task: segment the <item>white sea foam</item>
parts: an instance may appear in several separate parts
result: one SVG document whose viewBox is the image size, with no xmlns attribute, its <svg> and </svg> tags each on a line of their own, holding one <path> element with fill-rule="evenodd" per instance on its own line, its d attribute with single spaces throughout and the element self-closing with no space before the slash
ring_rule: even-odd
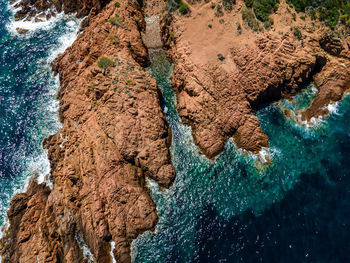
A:
<svg viewBox="0 0 350 263">
<path fill-rule="evenodd" d="M 16 28 L 19 27 L 31 30 L 44 29 L 48 30 L 53 27 L 56 23 L 61 21 L 64 19 L 69 20 L 65 29 L 66 33 L 61 36 L 58 41 L 58 45 L 52 48 L 47 58 L 42 62 L 46 62 L 45 67 L 49 67 L 51 62 L 61 53 L 75 41 L 82 19 L 77 19 L 72 16 L 67 16 L 62 13 L 51 19 L 49 21 L 36 23 L 34 22 L 15 21 L 13 20 L 6 26 L 10 33 L 17 34 Z M 43 150 L 39 156 L 33 156 L 27 157 L 24 161 L 28 168 L 23 172 L 21 176 L 19 175 L 10 182 L 13 192 L 12 196 L 8 196 L 9 201 L 13 195 L 26 191 L 31 180 L 34 178 L 40 183 L 46 183 L 52 190 L 52 184 L 49 179 L 50 169 L 50 164 L 47 155 L 47 150 Z M 5 214 L 9 207 L 4 207 L 4 204 L 1 204 L 0 210 L 4 218 L 4 222 L 0 230 L 0 239 L 4 234 L 9 225 L 8 219 Z M 54 100 L 47 104 L 45 110 L 53 115 L 54 117 L 58 109 L 58 100 Z M 59 86 L 59 79 L 57 75 L 52 82 L 52 87 L 49 91 L 49 96 L 53 97 L 52 95 L 56 94 Z M 62 126 L 57 119 L 57 125 L 55 128 L 56 131 Z M 13 7 L 11 11 L 15 11 Z M 88 256 L 88 251 L 85 250 Z M 0 255 L 0 262 L 2 260 Z"/>
<path fill-rule="evenodd" d="M 79 28 L 80 22 L 81 24 L 82 19 L 75 18 L 75 14 L 69 15 L 64 14 L 64 12 L 61 12 L 47 20 L 44 17 L 43 21 L 38 21 L 36 22 L 34 18 L 28 21 L 24 20 L 15 21 L 13 15 L 10 22 L 6 26 L 8 30 L 11 34 L 18 35 L 17 28 L 22 29 L 28 30 L 28 33 L 24 34 L 27 38 L 32 33 L 40 29 L 49 30 L 59 22 L 65 19 L 69 19 L 72 20 L 68 22 L 68 33 L 61 37 L 60 41 L 62 41 L 62 46 L 61 44 L 60 49 L 53 53 L 59 54 L 60 52 L 64 51 L 63 47 L 70 46 L 74 41 L 76 37 L 72 37 L 77 34 Z M 13 6 L 17 3 L 8 6 L 9 9 L 13 14 L 20 9 Z M 48 10 L 42 14 L 47 14 L 51 12 Z"/>
<path fill-rule="evenodd" d="M 259 151 L 258 155 L 258 159 L 262 164 L 266 164 L 270 162 L 271 160 L 271 156 L 269 152 L 269 148 L 264 147 Z"/>
<path fill-rule="evenodd" d="M 297 119 L 298 123 L 302 124 L 307 130 L 314 129 L 320 127 L 326 120 L 330 115 L 337 115 L 339 114 L 338 110 L 339 106 L 339 102 L 334 102 L 336 103 L 331 103 L 324 107 L 326 109 L 330 112 L 329 113 L 327 116 L 324 116 L 312 117 L 309 122 L 305 120 L 301 120 L 301 116 L 300 112 L 297 116 Z"/>
<path fill-rule="evenodd" d="M 30 20 L 25 21 L 25 19 L 23 20 L 15 21 L 14 16 L 11 17 L 11 21 L 6 26 L 9 32 L 13 34 L 18 34 L 17 30 L 15 29 L 19 28 L 22 29 L 29 30 L 28 34 L 29 33 L 39 29 L 47 29 L 47 30 L 51 28 L 55 25 L 55 23 L 65 17 L 65 14 L 62 12 L 58 14 L 57 13 L 56 17 L 51 17 L 50 19 L 46 20 L 46 18 L 44 18 L 40 21 L 35 22 L 35 17 Z M 21 1 L 17 1 L 11 5 L 9 3 L 8 8 L 13 14 L 14 14 L 22 8 L 15 8 L 15 5 Z M 46 14 L 50 13 L 51 9 L 41 13 L 46 17 Z"/>
<path fill-rule="evenodd" d="M 111 249 L 110 254 L 112 259 L 112 263 L 117 263 L 116 259 L 114 257 L 113 251 L 115 248 L 115 242 L 113 241 L 111 241 Z"/>
<path fill-rule="evenodd" d="M 64 13 L 60 13 L 55 17 L 53 17 L 48 20 L 40 22 L 30 21 L 18 20 L 20 21 L 15 21 L 13 17 L 12 18 L 10 23 L 6 26 L 9 32 L 13 34 L 17 35 L 18 33 L 16 29 L 19 28 L 24 29 L 29 31 L 28 33 L 35 31 L 39 29 L 43 29 L 48 30 L 52 28 L 57 22 L 65 17 Z"/>
<path fill-rule="evenodd" d="M 77 37 L 79 31 L 80 25 L 83 19 L 78 19 L 71 16 L 69 17 L 73 19 L 67 22 L 67 29 L 66 27 L 67 32 L 58 39 L 59 43 L 60 44 L 58 48 L 54 49 L 53 48 L 47 60 L 48 64 L 54 61 L 58 55 L 64 52 L 67 48 L 73 44 Z"/>
<path fill-rule="evenodd" d="M 91 263 L 95 262 L 93 255 L 86 244 L 82 237 L 81 237 L 79 233 L 78 234 L 77 232 L 75 237 L 83 252 L 83 255 L 85 259 L 87 259 L 88 262 Z"/>
</svg>

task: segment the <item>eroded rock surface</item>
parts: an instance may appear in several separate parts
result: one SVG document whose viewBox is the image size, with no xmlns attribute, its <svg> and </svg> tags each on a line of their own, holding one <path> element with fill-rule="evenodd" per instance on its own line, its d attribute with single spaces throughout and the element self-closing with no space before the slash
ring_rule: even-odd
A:
<svg viewBox="0 0 350 263">
<path fill-rule="evenodd" d="M 76 13 L 77 17 L 83 17 L 89 15 L 90 11 L 99 12 L 103 9 L 110 0 L 80 0 L 76 1 L 62 0 L 21 0 L 19 1 L 13 0 L 9 2 L 16 8 L 16 12 L 14 16 L 16 20 L 32 20 L 34 17 L 36 22 L 39 22 L 48 19 L 53 16 L 60 12 L 69 13 Z"/>
<path fill-rule="evenodd" d="M 224 11 L 220 17 L 216 15 L 211 3 L 197 2 L 190 6 L 191 13 L 185 16 L 178 14 L 165 16 L 162 26 L 163 42 L 174 65 L 174 71 L 172 82 L 177 94 L 177 108 L 182 121 L 191 126 L 194 140 L 205 155 L 212 159 L 221 152 L 227 139 L 233 137 L 238 147 L 256 153 L 263 147 L 269 147 L 268 138 L 261 129 L 259 121 L 254 112 L 260 105 L 293 95 L 305 84 L 314 79 L 319 91 L 318 96 L 310 108 L 302 114 L 302 119 L 307 120 L 327 113 L 326 106 L 331 102 L 340 100 L 349 86 L 350 71 L 349 40 L 325 36 L 328 29 L 323 25 L 313 22 L 308 17 L 305 21 L 298 18 L 294 21 L 292 15 L 288 10 L 286 3 L 282 1 L 277 13 L 272 15 L 274 22 L 273 28 L 264 32 L 253 32 L 242 19 L 241 12 L 244 2 L 238 0 L 232 11 Z M 295 32 L 295 27 L 300 28 L 302 33 L 300 40 Z M 314 27 L 306 28 L 314 23 Z"/>
<path fill-rule="evenodd" d="M 145 177 L 151 178 L 163 187 L 169 187 L 176 175 L 170 160 L 169 148 L 171 141 L 171 133 L 161 110 L 159 91 L 155 81 L 143 67 L 149 64 L 147 52 L 141 38 L 141 32 L 145 32 L 145 23 L 141 8 L 137 1 L 125 0 L 118 9 L 112 2 L 105 10 L 96 16 L 90 18 L 90 24 L 69 49 L 57 59 L 53 67 L 60 77 L 61 86 L 58 96 L 60 102 L 59 117 L 64 126 L 59 132 L 44 141 L 44 147 L 48 149 L 51 166 L 51 178 L 53 189 L 39 185 L 33 180 L 26 193 L 16 195 L 13 199 L 8 216 L 10 225 L 3 240 L 1 251 L 3 262 L 88 262 L 87 255 L 82 248 L 84 247 L 90 251 L 96 262 L 111 262 L 111 241 L 115 242 L 115 248 L 113 252 L 116 262 L 130 262 L 130 242 L 141 233 L 154 228 L 157 218 L 155 206 L 145 185 Z M 105 69 L 98 68 L 97 64 L 103 56 L 111 60 Z"/>
</svg>

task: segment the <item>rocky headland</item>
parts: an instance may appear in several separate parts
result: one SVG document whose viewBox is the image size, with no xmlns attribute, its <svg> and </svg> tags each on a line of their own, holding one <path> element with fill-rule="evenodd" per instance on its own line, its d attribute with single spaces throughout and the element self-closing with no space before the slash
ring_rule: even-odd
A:
<svg viewBox="0 0 350 263">
<path fill-rule="evenodd" d="M 52 67 L 59 76 L 61 85 L 58 94 L 60 103 L 59 118 L 63 125 L 61 131 L 42 142 L 47 150 L 51 166 L 50 180 L 52 187 L 32 181 L 26 191 L 13 197 L 8 215 L 9 224 L 0 243 L 0 249 L 3 262 L 113 262 L 130 262 L 130 243 L 140 234 L 155 227 L 157 220 L 156 208 L 145 182 L 146 177 L 152 179 L 162 187 L 169 187 L 175 178 L 175 172 L 170 159 L 171 132 L 161 109 L 161 95 L 155 80 L 145 69 L 150 63 L 147 49 L 165 48 L 174 68 L 172 83 L 177 95 L 177 110 L 184 123 L 191 126 L 195 143 L 208 158 L 213 158 L 221 152 L 227 139 L 232 137 L 239 148 L 252 152 L 258 152 L 270 144 L 254 113 L 261 105 L 294 95 L 312 80 L 319 90 L 311 106 L 301 113 L 301 121 L 309 122 L 314 118 L 328 114 L 327 105 L 340 100 L 350 87 L 350 37 L 336 35 L 320 22 L 294 16 L 283 0 L 272 17 L 274 22 L 269 29 L 258 28 L 254 31 L 242 15 L 245 5 L 243 1 L 236 1 L 230 10 L 217 11 L 222 2 L 190 2 L 185 11 L 165 12 L 165 2 L 154 0 L 145 2 L 129 0 L 108 3 L 104 1 L 22 1 L 17 4 L 16 19 L 31 19 L 54 9 L 58 12 L 75 13 L 80 17 L 88 16 L 83 25 L 84 29 L 73 45 L 57 58 Z"/>
<path fill-rule="evenodd" d="M 328 114 L 327 105 L 342 99 L 344 92 L 350 88 L 350 38 L 333 34 L 328 27 L 307 17 L 302 19 L 296 15 L 284 1 L 280 1 L 279 8 L 271 17 L 274 22 L 270 29 L 264 29 L 256 20 L 252 12 L 249 18 L 249 11 L 242 0 L 232 5 L 231 10 L 224 10 L 224 2 L 189 2 L 187 14 L 175 13 L 164 17 L 162 24 L 163 41 L 169 57 L 174 65 L 174 73 L 172 77 L 172 83 L 177 95 L 177 110 L 183 122 L 191 126 L 194 141 L 208 158 L 216 157 L 222 150 L 227 139 L 232 137 L 239 148 L 258 153 L 262 148 L 269 146 L 268 138 L 261 129 L 258 118 L 253 114 L 261 105 L 294 95 L 307 83 L 314 81 L 318 89 L 318 94 L 312 105 L 301 114 L 300 119 L 307 122 L 314 118 Z M 248 12 L 248 19 L 244 19 L 244 12 Z"/>
</svg>

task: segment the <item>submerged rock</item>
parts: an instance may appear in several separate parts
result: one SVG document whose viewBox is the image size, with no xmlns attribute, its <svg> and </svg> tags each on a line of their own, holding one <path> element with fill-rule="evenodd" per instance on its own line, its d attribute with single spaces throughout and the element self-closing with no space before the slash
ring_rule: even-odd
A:
<svg viewBox="0 0 350 263">
<path fill-rule="evenodd" d="M 20 34 L 26 34 L 29 30 L 28 29 L 20 28 L 16 28 L 16 31 Z"/>
</svg>

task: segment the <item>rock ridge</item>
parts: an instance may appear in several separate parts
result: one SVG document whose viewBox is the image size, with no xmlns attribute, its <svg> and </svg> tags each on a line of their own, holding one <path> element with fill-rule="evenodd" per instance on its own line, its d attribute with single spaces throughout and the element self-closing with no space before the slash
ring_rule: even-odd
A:
<svg viewBox="0 0 350 263">
<path fill-rule="evenodd" d="M 143 43 L 141 33 L 145 31 L 145 22 L 141 6 L 137 1 L 127 0 L 118 4 L 110 3 L 99 14 L 90 17 L 89 24 L 73 44 L 54 61 L 53 70 L 60 75 L 60 87 L 57 97 L 60 103 L 59 118 L 63 125 L 59 132 L 44 140 L 43 145 L 48 151 L 51 169 L 50 180 L 53 185 L 52 189 L 33 180 L 25 193 L 18 194 L 13 197 L 8 215 L 9 226 L 1 240 L 0 250 L 3 262 L 91 262 L 91 253 L 95 262 L 112 262 L 111 254 L 117 262 L 130 262 L 130 245 L 132 240 L 145 231 L 154 229 L 158 219 L 155 205 L 146 186 L 145 177 L 151 178 L 162 187 L 170 187 L 175 177 L 175 171 L 171 163 L 169 148 L 171 141 L 171 132 L 160 107 L 160 93 L 155 80 L 143 67 L 149 65 L 147 49 Z M 114 242 L 114 249 L 111 253 L 111 242 Z"/>
</svg>

